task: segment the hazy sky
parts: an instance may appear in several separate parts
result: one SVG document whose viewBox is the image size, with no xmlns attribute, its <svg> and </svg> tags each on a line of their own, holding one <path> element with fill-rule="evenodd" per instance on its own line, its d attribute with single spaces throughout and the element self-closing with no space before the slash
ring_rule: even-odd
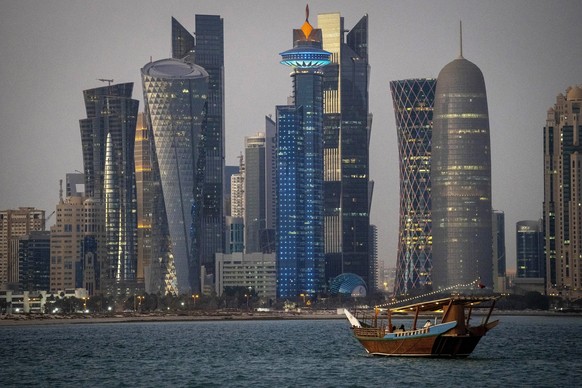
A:
<svg viewBox="0 0 582 388">
<path fill-rule="evenodd" d="M 68 172 L 83 170 L 79 122 L 85 115 L 82 90 L 106 85 L 96 79 L 106 78 L 121 82 L 134 82 L 134 95 L 143 111 L 140 70 L 148 61 L 171 57 L 171 16 L 176 17 L 187 29 L 194 31 L 194 14 L 220 14 L 224 19 L 225 36 L 226 120 L 226 164 L 235 165 L 245 137 L 264 129 L 264 115 L 274 114 L 275 105 L 284 104 L 291 91 L 290 69 L 279 63 L 279 53 L 292 47 L 292 29 L 300 27 L 304 20 L 305 1 L 181 1 L 119 0 L 95 1 L 54 0 L 0 0 L 0 209 L 32 206 L 52 212 L 58 202 L 59 181 Z M 508 267 L 515 268 L 515 225 L 516 221 L 541 218 L 543 195 L 542 133 L 547 110 L 568 86 L 582 83 L 582 1 L 531 0 L 459 1 L 325 1 L 309 1 L 311 23 L 315 26 L 318 13 L 341 12 L 348 30 L 365 14 L 369 14 L 370 110 L 374 114 L 371 144 L 371 177 L 376 183 L 370 221 L 378 226 L 379 257 L 391 265 L 395 264 L 398 229 L 399 185 L 397 137 L 389 81 L 410 78 L 437 77 L 441 68 L 457 57 L 459 50 L 459 20 L 463 21 L 463 56 L 478 66 L 484 74 L 489 104 L 493 167 L 493 208 L 505 212 Z"/>
</svg>

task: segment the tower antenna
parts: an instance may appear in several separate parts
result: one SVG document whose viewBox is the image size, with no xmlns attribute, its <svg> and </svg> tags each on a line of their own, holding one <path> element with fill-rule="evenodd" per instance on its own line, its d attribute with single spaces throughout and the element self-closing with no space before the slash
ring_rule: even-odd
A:
<svg viewBox="0 0 582 388">
<path fill-rule="evenodd" d="M 111 79 L 107 79 L 101 78 L 96 80 L 103 82 L 108 82 L 108 86 L 112 85 L 110 84 L 115 80 Z"/>
<path fill-rule="evenodd" d="M 460 58 L 463 58 L 463 50 L 462 33 L 462 22 L 460 19 L 460 23 L 459 25 L 460 29 L 459 33 L 460 31 Z"/>
</svg>

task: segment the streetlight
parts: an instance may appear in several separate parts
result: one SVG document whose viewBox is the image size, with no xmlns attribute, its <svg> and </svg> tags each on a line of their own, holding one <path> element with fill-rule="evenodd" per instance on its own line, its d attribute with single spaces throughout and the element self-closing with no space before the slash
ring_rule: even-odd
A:
<svg viewBox="0 0 582 388">
<path fill-rule="evenodd" d="M 193 294 L 192 296 L 194 307 L 195 309 L 196 305 L 196 301 L 199 297 L 199 295 L 197 294 Z"/>
<path fill-rule="evenodd" d="M 141 310 L 141 306 L 143 299 L 144 301 L 144 296 L 139 296 L 138 294 L 137 298 L 138 302 L 138 306 L 137 307 L 140 312 Z"/>
</svg>

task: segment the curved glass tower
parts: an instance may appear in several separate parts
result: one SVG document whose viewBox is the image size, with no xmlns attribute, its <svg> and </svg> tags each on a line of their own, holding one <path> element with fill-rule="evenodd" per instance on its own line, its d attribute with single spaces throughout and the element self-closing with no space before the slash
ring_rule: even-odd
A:
<svg viewBox="0 0 582 388">
<path fill-rule="evenodd" d="M 301 29 L 294 29 L 294 48 L 281 53 L 282 59 L 281 63 L 292 67 L 294 106 L 277 107 L 278 132 L 277 245 L 278 277 L 277 275 L 277 297 L 296 300 L 301 294 L 315 295 L 323 286 L 325 261 L 324 252 L 324 236 L 323 157 L 323 74 L 319 69 L 329 63 L 330 54 L 322 49 L 321 30 L 313 28 L 308 21 L 308 15 Z"/>
<path fill-rule="evenodd" d="M 397 265 L 395 283 L 395 295 L 402 295 L 423 290 L 424 286 L 431 284 L 432 254 L 431 178 L 431 139 L 432 135 L 434 95 L 436 84 L 436 79 L 409 79 L 390 82 L 397 129 L 399 150 L 400 186 L 400 218 Z"/>
<path fill-rule="evenodd" d="M 173 281 L 171 270 L 175 266 L 178 293 L 200 292 L 200 250 L 202 193 L 204 181 L 205 157 L 204 146 L 208 84 L 208 73 L 201 67 L 187 61 L 175 59 L 165 59 L 149 63 L 141 69 L 147 120 L 152 131 L 155 146 L 154 161 L 154 179 L 160 183 L 159 191 L 155 194 L 154 224 L 152 228 L 152 260 L 158 260 L 162 263 L 166 263 L 165 292 L 175 292 L 176 285 Z"/>
<path fill-rule="evenodd" d="M 477 279 L 488 288 L 492 287 L 492 225 L 491 192 L 491 163 L 489 121 L 486 91 L 483 75 L 476 65 L 462 57 L 462 51 L 460 57 L 447 64 L 438 75 L 435 95 L 434 114 L 434 124 L 432 138 L 432 200 L 433 242 L 432 259 L 433 263 L 432 280 L 434 289 L 464 285 L 469 284 Z"/>
<path fill-rule="evenodd" d="M 131 98 L 134 83 L 122 83 L 83 91 L 87 118 L 80 120 L 80 124 L 85 180 L 85 191 L 87 195 L 100 201 L 105 206 L 106 259 L 100 258 L 103 278 L 101 284 L 103 290 L 112 294 L 133 293 L 136 285 L 137 247 L 137 234 L 136 189 L 134 151 L 136 125 L 139 101 Z"/>
</svg>

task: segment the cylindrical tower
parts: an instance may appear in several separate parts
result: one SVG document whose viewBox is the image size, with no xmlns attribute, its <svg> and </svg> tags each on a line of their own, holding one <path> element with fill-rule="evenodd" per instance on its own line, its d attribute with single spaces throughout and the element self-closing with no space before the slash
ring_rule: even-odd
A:
<svg viewBox="0 0 582 388">
<path fill-rule="evenodd" d="M 208 74 L 202 67 L 186 61 L 175 59 L 165 59 L 146 64 L 141 70 L 147 118 L 152 131 L 155 148 L 153 156 L 154 179 L 159 180 L 160 186 L 154 197 L 154 217 L 156 221 L 152 228 L 152 260 L 164 263 L 167 273 L 175 269 L 175 279 L 171 273 L 164 274 L 165 292 L 176 292 L 175 286 L 170 279 L 177 280 L 178 293 L 200 292 L 200 256 L 202 191 L 204 183 L 205 163 L 205 121 L 208 87 Z"/>
<path fill-rule="evenodd" d="M 488 108 L 484 79 L 479 67 L 461 56 L 442 68 L 437 79 L 434 109 L 434 125 L 432 137 L 432 211 L 433 227 L 432 274 L 433 288 L 438 289 L 469 284 L 478 278 L 485 287 L 492 287 L 492 271 L 491 160 Z"/>
</svg>

